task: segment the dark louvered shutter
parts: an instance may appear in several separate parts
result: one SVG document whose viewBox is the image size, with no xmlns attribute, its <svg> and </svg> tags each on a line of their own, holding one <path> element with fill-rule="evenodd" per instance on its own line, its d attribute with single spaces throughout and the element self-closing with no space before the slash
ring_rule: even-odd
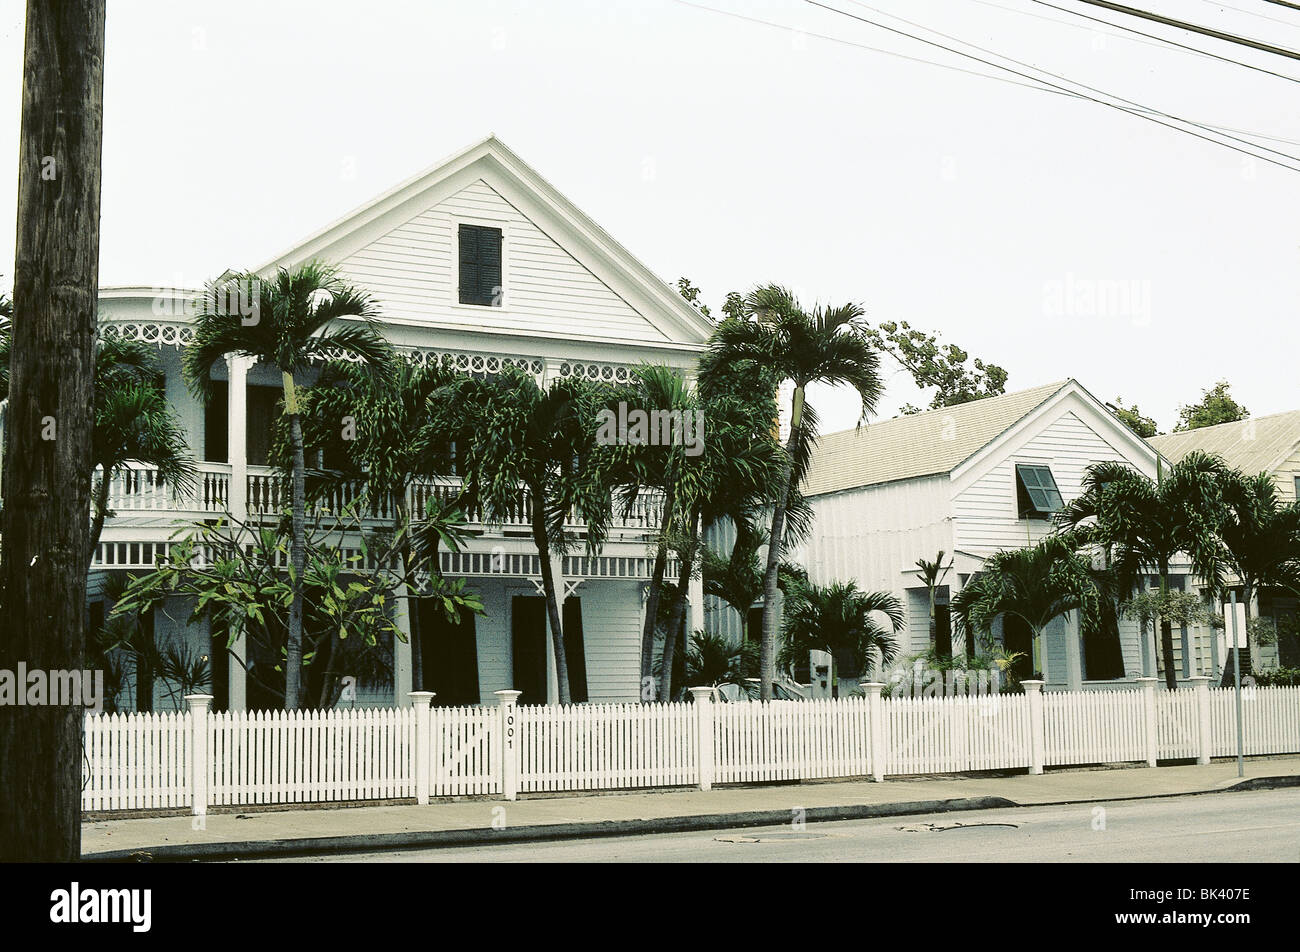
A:
<svg viewBox="0 0 1300 952">
<path fill-rule="evenodd" d="M 490 227 L 461 224 L 458 232 L 459 250 L 459 301 L 463 304 L 489 306 L 498 305 L 497 295 L 502 283 L 502 230 Z"/>
</svg>

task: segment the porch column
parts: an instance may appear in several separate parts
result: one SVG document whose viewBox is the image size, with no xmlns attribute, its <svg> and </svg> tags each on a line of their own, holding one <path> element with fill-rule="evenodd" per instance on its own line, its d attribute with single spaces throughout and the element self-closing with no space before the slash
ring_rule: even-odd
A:
<svg viewBox="0 0 1300 952">
<path fill-rule="evenodd" d="M 560 368 L 563 361 L 559 358 L 546 358 L 543 363 L 543 370 L 541 374 L 538 378 L 539 385 L 544 389 L 548 388 L 551 383 L 560 378 Z"/>
<path fill-rule="evenodd" d="M 1063 632 L 1065 640 L 1066 674 L 1067 689 L 1071 691 L 1080 691 L 1082 687 L 1082 646 L 1080 616 L 1080 612 L 1076 610 L 1067 613 L 1064 619 Z"/>
<path fill-rule="evenodd" d="M 407 706 L 412 703 L 411 698 L 413 689 L 412 649 L 410 641 L 411 633 L 409 614 L 409 601 L 406 597 L 407 590 L 404 584 L 395 589 L 396 594 L 394 624 L 405 640 L 394 637 L 393 652 L 393 664 L 394 706 Z"/>
<path fill-rule="evenodd" d="M 227 492 L 227 504 L 231 518 L 241 522 L 247 519 L 247 462 L 246 439 L 247 375 L 253 361 L 248 357 L 228 356 L 227 360 L 228 374 L 227 413 L 227 458 L 231 468 L 230 481 Z M 245 634 L 241 629 L 236 639 L 228 667 L 228 689 L 227 708 L 232 711 L 245 710 L 247 706 L 247 671 L 243 664 L 248 663 L 248 646 Z"/>
<path fill-rule="evenodd" d="M 688 629 L 686 633 L 686 644 L 688 651 L 690 646 L 690 640 L 694 632 L 705 628 L 705 614 L 702 563 L 697 565 L 697 571 L 690 579 L 688 585 L 688 600 L 689 604 L 688 619 Z"/>
<path fill-rule="evenodd" d="M 227 455 L 231 470 L 228 503 L 232 518 L 242 521 L 247 518 L 247 374 L 253 362 L 248 357 L 229 356 L 227 360 L 228 371 L 227 426 L 228 440 Z"/>
</svg>

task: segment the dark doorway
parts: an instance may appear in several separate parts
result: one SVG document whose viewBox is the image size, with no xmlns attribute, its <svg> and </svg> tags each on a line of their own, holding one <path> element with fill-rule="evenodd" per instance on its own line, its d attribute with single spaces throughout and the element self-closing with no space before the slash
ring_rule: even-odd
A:
<svg viewBox="0 0 1300 952">
<path fill-rule="evenodd" d="M 545 599 L 531 596 L 517 596 L 512 598 L 511 621 L 514 689 L 522 692 L 518 700 L 519 704 L 545 704 L 547 699 L 547 631 Z"/>
<path fill-rule="evenodd" d="M 757 644 L 761 643 L 762 631 L 762 625 L 763 607 L 753 607 L 748 610 L 747 616 L 745 636 L 745 641 L 751 641 Z"/>
<path fill-rule="evenodd" d="M 934 648 L 937 656 L 943 658 L 950 658 L 952 654 L 952 637 L 949 605 L 935 605 L 935 631 Z"/>
<path fill-rule="evenodd" d="M 213 711 L 223 712 L 229 710 L 229 688 L 230 654 L 227 648 L 227 634 L 219 630 L 211 639 L 207 654 L 211 676 L 213 699 L 212 706 Z"/>
<path fill-rule="evenodd" d="M 475 619 L 473 612 L 462 610 L 456 619 L 449 622 L 439 600 L 422 599 L 419 603 L 420 640 L 424 682 L 423 689 L 434 692 L 433 705 L 450 706 L 476 705 L 480 702 Z"/>
<path fill-rule="evenodd" d="M 1102 600 L 1098 617 L 1085 619 L 1085 626 L 1083 632 L 1084 652 L 1082 677 L 1086 680 L 1108 680 L 1124 678 L 1125 673 L 1119 629 L 1119 622 L 1116 604 L 1108 600 Z"/>
<path fill-rule="evenodd" d="M 135 711 L 140 712 L 151 712 L 154 708 L 154 682 L 156 673 L 153 666 L 153 659 L 155 643 L 154 612 L 151 607 L 138 614 L 138 644 L 140 648 L 135 654 Z"/>
<path fill-rule="evenodd" d="M 564 601 L 562 622 L 571 700 L 575 703 L 585 703 L 588 699 L 588 687 L 585 660 L 585 649 L 582 618 L 581 598 L 571 597 Z"/>
<path fill-rule="evenodd" d="M 1015 676 L 1020 680 L 1030 679 L 1034 676 L 1033 663 L 1033 637 L 1032 630 L 1026 621 L 1017 616 L 1002 615 L 1003 646 L 1007 652 L 1018 652 L 1022 656 L 1017 659 L 1012 669 Z"/>
</svg>

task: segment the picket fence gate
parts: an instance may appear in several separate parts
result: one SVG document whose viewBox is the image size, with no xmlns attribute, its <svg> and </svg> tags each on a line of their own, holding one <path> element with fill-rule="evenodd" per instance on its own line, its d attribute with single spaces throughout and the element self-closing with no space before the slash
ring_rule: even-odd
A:
<svg viewBox="0 0 1300 952">
<path fill-rule="evenodd" d="M 716 703 L 712 688 L 692 688 L 692 702 L 657 704 L 518 705 L 519 691 L 499 691 L 496 706 L 431 707 L 433 694 L 414 691 L 410 707 L 388 709 L 211 713 L 209 695 L 191 695 L 187 712 L 86 715 L 82 807 L 87 811 L 188 808 L 200 816 L 211 806 L 436 798 L 569 791 L 696 787 L 707 791 L 715 783 L 752 783 L 1010 769 L 1040 773 L 1048 766 L 1195 758 L 1200 763 L 1236 752 L 1236 704 L 1233 690 L 1210 689 L 1206 678 L 1193 679 L 1192 690 L 1157 692 L 1155 679 L 1137 679 L 1138 689 L 1043 693 L 1041 681 L 1024 682 L 1025 694 L 968 697 L 883 698 L 881 683 L 863 683 L 864 695 L 831 700 Z M 1241 692 L 1246 755 L 1300 752 L 1300 687 L 1249 687 Z"/>
</svg>

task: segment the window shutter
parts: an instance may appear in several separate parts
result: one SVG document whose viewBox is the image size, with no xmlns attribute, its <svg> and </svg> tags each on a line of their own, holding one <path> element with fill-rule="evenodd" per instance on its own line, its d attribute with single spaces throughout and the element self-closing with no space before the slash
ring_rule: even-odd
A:
<svg viewBox="0 0 1300 952">
<path fill-rule="evenodd" d="M 497 305 L 496 294 L 502 283 L 502 229 L 463 224 L 458 229 L 459 255 L 459 303 L 486 306 Z"/>
</svg>

